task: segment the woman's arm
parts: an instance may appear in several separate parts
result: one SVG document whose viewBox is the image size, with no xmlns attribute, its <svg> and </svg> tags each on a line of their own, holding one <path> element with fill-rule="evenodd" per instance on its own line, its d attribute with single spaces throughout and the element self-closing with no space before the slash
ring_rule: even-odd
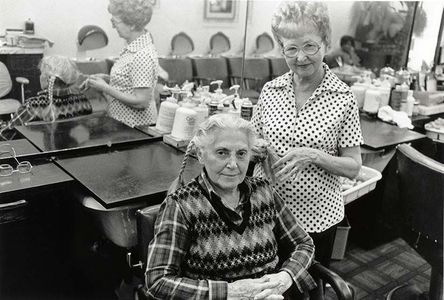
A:
<svg viewBox="0 0 444 300">
<path fill-rule="evenodd" d="M 316 149 L 305 147 L 299 147 L 289 151 L 271 167 L 275 172 L 276 178 L 280 180 L 286 180 L 296 175 L 309 164 L 314 164 L 328 172 L 335 175 L 347 177 L 353 179 L 358 175 L 362 164 L 360 150 L 360 146 L 355 146 L 353 147 L 339 148 L 339 156 L 333 156 L 323 151 Z"/>
<path fill-rule="evenodd" d="M 315 158 L 313 163 L 330 173 L 335 175 L 347 177 L 351 179 L 355 178 L 359 173 L 362 163 L 361 157 L 360 146 L 353 147 L 339 148 L 339 156 L 333 156 L 319 150 L 316 150 Z"/>
<path fill-rule="evenodd" d="M 163 203 L 161 207 L 156 221 L 155 230 L 155 235 L 149 246 L 148 253 L 147 268 L 145 274 L 148 292 L 154 299 L 226 299 L 227 295 L 227 282 L 207 280 L 197 280 L 181 277 L 179 271 L 183 260 L 188 250 L 191 239 L 188 232 L 188 226 L 184 216 L 177 202 L 168 197 Z"/>
<path fill-rule="evenodd" d="M 154 101 L 153 96 L 152 88 L 134 88 L 134 95 L 124 93 L 110 86 L 106 81 L 99 77 L 95 77 L 91 76 L 87 81 L 86 86 L 91 87 L 104 93 L 109 95 L 126 104 L 135 108 L 142 109 L 148 107 L 150 101 Z"/>
<path fill-rule="evenodd" d="M 295 217 L 278 194 L 274 192 L 275 208 L 277 213 L 275 229 L 274 230 L 279 249 L 280 249 L 279 254 L 287 258 L 283 263 L 280 270 L 288 273 L 297 287 L 302 293 L 315 287 L 316 285 L 313 279 L 307 270 L 311 266 L 314 256 L 315 247 L 311 238 L 303 229 Z M 290 284 L 287 289 L 292 285 Z M 276 276 L 281 273 L 277 273 Z"/>
</svg>

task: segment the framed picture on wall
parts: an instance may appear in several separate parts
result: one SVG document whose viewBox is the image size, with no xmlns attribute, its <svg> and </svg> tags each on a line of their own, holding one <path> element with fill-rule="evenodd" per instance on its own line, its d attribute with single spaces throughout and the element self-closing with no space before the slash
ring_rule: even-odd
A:
<svg viewBox="0 0 444 300">
<path fill-rule="evenodd" d="M 237 0 L 205 0 L 204 17 L 207 20 L 233 20 L 235 17 Z"/>
</svg>

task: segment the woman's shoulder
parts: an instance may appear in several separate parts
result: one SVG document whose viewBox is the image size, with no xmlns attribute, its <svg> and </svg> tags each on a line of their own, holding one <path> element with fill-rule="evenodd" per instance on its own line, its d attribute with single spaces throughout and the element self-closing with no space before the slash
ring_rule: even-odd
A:
<svg viewBox="0 0 444 300">
<path fill-rule="evenodd" d="M 284 87 L 290 83 L 289 78 L 291 81 L 291 71 L 289 71 L 277 77 L 272 80 L 267 82 L 264 86 L 264 89 L 273 88 L 280 88 Z"/>
<path fill-rule="evenodd" d="M 185 185 L 179 188 L 175 191 L 169 195 L 167 196 L 166 200 L 174 201 L 180 204 L 185 201 L 190 201 L 191 198 L 198 198 L 202 193 L 198 183 L 196 180 L 192 180 L 192 181 Z"/>
<path fill-rule="evenodd" d="M 265 191 L 270 192 L 272 191 L 272 187 L 270 183 L 267 179 L 260 177 L 252 176 L 254 177 L 250 177 L 246 176 L 245 181 L 249 187 L 251 192 L 254 193 L 258 192 L 262 193 Z"/>
</svg>

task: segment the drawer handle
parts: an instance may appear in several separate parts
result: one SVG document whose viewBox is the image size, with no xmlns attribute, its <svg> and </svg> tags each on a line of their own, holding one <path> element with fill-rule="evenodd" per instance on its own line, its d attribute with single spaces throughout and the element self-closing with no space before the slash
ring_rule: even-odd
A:
<svg viewBox="0 0 444 300">
<path fill-rule="evenodd" d="M 8 203 L 0 204 L 0 210 L 3 209 L 8 209 L 13 207 L 17 207 L 26 205 L 29 203 L 25 200 L 19 200 L 17 201 Z"/>
</svg>

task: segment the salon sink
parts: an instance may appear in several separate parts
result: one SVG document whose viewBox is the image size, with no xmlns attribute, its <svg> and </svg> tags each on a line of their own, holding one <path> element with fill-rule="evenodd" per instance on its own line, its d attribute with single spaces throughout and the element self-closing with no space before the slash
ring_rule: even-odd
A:
<svg viewBox="0 0 444 300">
<path fill-rule="evenodd" d="M 107 209 L 95 199 L 89 196 L 84 196 L 79 199 L 81 203 L 99 224 L 100 229 L 105 236 L 115 244 L 121 247 L 130 248 L 137 244 L 136 210 L 146 206 L 146 203 L 140 203 Z"/>
</svg>

